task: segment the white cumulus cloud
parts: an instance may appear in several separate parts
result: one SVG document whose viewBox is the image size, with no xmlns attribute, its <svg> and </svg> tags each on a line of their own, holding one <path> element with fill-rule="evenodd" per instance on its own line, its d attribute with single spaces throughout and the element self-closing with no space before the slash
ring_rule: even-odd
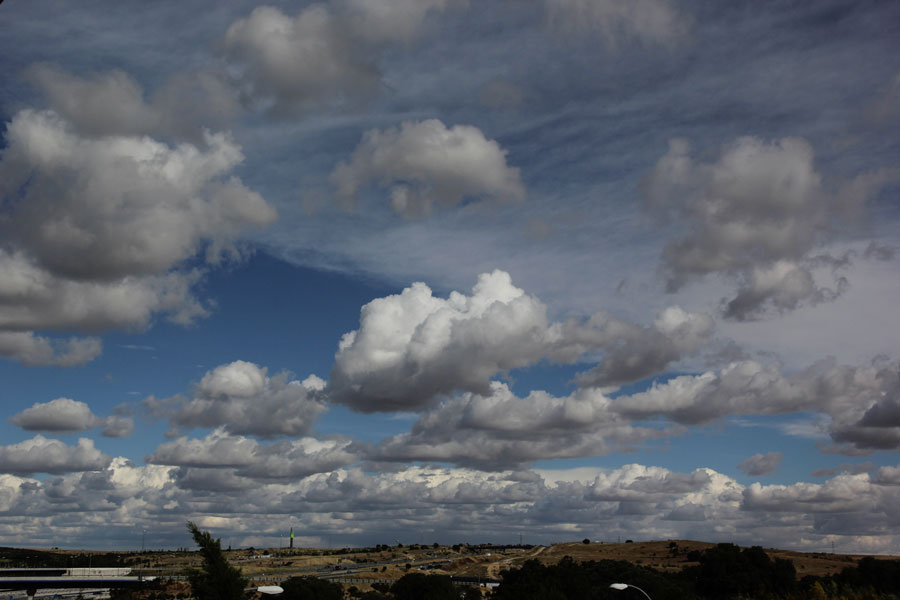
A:
<svg viewBox="0 0 900 600">
<path fill-rule="evenodd" d="M 92 440 L 88 438 L 79 438 L 75 446 L 69 446 L 58 440 L 37 435 L 33 438 L 16 444 L 0 446 L 0 473 L 23 475 L 35 473 L 47 473 L 56 474 L 83 471 L 94 471 L 106 468 L 110 463 L 111 457 L 96 449 Z"/>
<path fill-rule="evenodd" d="M 326 407 L 321 391 L 323 386 L 322 379 L 312 376 L 301 382 L 290 378 L 290 373 L 280 373 L 270 377 L 265 367 L 239 360 L 218 367 L 207 373 L 195 387 L 190 397 L 178 396 L 162 400 L 150 398 L 144 400 L 144 405 L 157 417 L 168 418 L 173 428 L 222 427 L 228 432 L 237 435 L 254 435 L 266 438 L 301 435 L 308 432 Z"/>
<path fill-rule="evenodd" d="M 359 329 L 343 335 L 329 381 L 329 397 L 364 412 L 417 409 L 427 405 L 437 396 L 463 391 L 489 395 L 491 379 L 498 373 L 534 364 L 544 359 L 567 364 L 594 350 L 605 353 L 598 367 L 583 377 L 586 385 L 611 385 L 651 376 L 672 362 L 699 349 L 712 333 L 713 323 L 709 316 L 691 314 L 676 307 L 663 311 L 653 327 L 645 328 L 618 320 L 603 312 L 585 321 L 549 322 L 543 302 L 513 285 L 509 274 L 499 270 L 480 275 L 470 297 L 453 291 L 447 299 L 436 298 L 424 283 L 415 283 L 400 294 L 373 300 L 362 308 Z"/>
</svg>

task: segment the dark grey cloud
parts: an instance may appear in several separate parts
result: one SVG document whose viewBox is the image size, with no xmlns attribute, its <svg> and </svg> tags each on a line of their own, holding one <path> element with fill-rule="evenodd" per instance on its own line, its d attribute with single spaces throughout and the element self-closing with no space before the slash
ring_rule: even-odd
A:
<svg viewBox="0 0 900 600">
<path fill-rule="evenodd" d="M 259 480 L 297 480 L 317 473 L 330 472 L 355 462 L 359 456 L 349 440 L 319 440 L 312 438 L 303 438 L 299 440 L 276 442 L 259 448 L 255 454 L 256 461 L 252 464 L 237 470 L 238 475 Z"/>
<path fill-rule="evenodd" d="M 661 260 L 669 292 L 675 292 L 689 282 L 717 273 L 735 277 L 739 285 L 736 296 L 726 302 L 725 317 L 741 320 L 757 318 L 771 308 L 780 311 L 792 310 L 802 305 L 832 301 L 846 289 L 846 280 L 835 271 L 846 264 L 842 259 L 814 253 L 815 249 L 829 239 L 836 219 L 859 208 L 894 176 L 891 171 L 861 175 L 838 190 L 828 189 L 814 163 L 814 151 L 806 139 L 786 138 L 771 143 L 752 137 L 742 137 L 725 147 L 716 163 L 695 163 L 686 140 L 671 140 L 669 150 L 642 183 L 643 200 L 652 209 L 684 221 L 688 232 L 667 244 Z M 817 283 L 816 269 L 828 265 L 834 274 L 831 288 Z"/>
<path fill-rule="evenodd" d="M 134 420 L 130 417 L 118 415 L 112 415 L 107 417 L 98 419 L 97 424 L 101 429 L 101 435 L 114 438 L 127 437 L 134 433 Z"/>
<path fill-rule="evenodd" d="M 222 430 L 217 430 L 202 439 L 189 439 L 185 437 L 160 445 L 154 452 L 145 458 L 146 463 L 187 467 L 202 467 L 206 468 L 229 467 L 242 467 L 250 465 L 254 460 L 252 455 L 258 446 L 257 442 L 249 438 L 232 436 L 228 435 Z"/>
<path fill-rule="evenodd" d="M 840 473 L 846 472 L 852 475 L 856 475 L 862 473 L 870 473 L 876 470 L 876 465 L 867 461 L 862 463 L 856 464 L 844 463 L 832 468 L 827 468 L 815 470 L 810 474 L 816 477 L 826 477 L 833 476 Z"/>
<path fill-rule="evenodd" d="M 25 365 L 32 366 L 71 366 L 84 364 L 96 358 L 102 352 L 102 343 L 98 338 L 92 337 L 80 338 L 76 337 L 60 340 L 38 335 L 30 331 L 0 331 L 0 356 L 10 359 L 19 361 Z M 4 269 L 2 252 L 0 252 L 0 272 L 6 271 L 8 273 L 10 269 Z"/>
<path fill-rule="evenodd" d="M 520 468 L 541 459 L 566 458 L 607 454 L 663 435 L 665 431 L 633 426 L 608 410 L 610 400 L 597 390 L 582 390 L 562 399 L 543 392 L 534 392 L 523 398 L 516 397 L 505 384 L 494 382 L 488 395 L 468 393 L 446 401 L 422 414 L 408 433 L 391 436 L 379 444 L 368 457 L 376 460 L 399 461 L 440 461 L 489 470 Z"/>
<path fill-rule="evenodd" d="M 873 479 L 875 483 L 886 485 L 900 485 L 900 466 L 888 466 L 884 467 L 880 467 L 876 472 Z"/>
<path fill-rule="evenodd" d="M 600 318 L 596 314 L 591 320 L 591 324 L 610 333 L 610 341 L 604 345 L 605 354 L 600 364 L 589 371 L 579 374 L 578 383 L 582 386 L 601 386 L 618 385 L 639 380 L 664 371 L 670 365 L 687 356 L 694 355 L 711 341 L 715 328 L 714 320 L 709 315 L 688 313 L 679 307 L 670 307 L 661 312 L 651 327 L 638 327 L 614 319 Z"/>
<path fill-rule="evenodd" d="M 38 431 L 56 433 L 62 433 L 81 432 L 93 428 L 96 422 L 96 418 L 89 406 L 85 403 L 66 398 L 58 398 L 46 403 L 36 403 L 31 407 L 9 418 L 9 422 L 28 431 Z"/>
<path fill-rule="evenodd" d="M 769 452 L 765 454 L 758 453 L 743 461 L 736 467 L 750 476 L 766 475 L 772 473 L 781 463 L 784 457 L 783 453 L 779 452 Z"/>
<path fill-rule="evenodd" d="M 672 46 L 685 41 L 690 31 L 693 18 L 679 8 L 678 3 L 667 0 L 638 0 L 627 3 L 619 3 L 612 0 L 544 0 L 550 26 L 561 32 L 595 36 L 608 48 L 614 48 L 625 41 L 637 40 L 643 43 Z"/>
<path fill-rule="evenodd" d="M 679 506 L 662 518 L 666 520 L 677 521 L 705 521 L 707 518 L 705 507 L 701 505 L 692 503 Z"/>
<path fill-rule="evenodd" d="M 890 397 L 886 397 L 869 408 L 859 422 L 859 426 L 870 427 L 896 428 L 900 427 L 900 399 L 897 395 L 898 390 L 891 390 L 892 393 Z"/>
<path fill-rule="evenodd" d="M 181 438 L 161 445 L 145 459 L 149 464 L 177 466 L 181 468 L 179 477 L 191 487 L 202 486 L 207 489 L 211 486 L 243 486 L 240 482 L 250 480 L 298 480 L 316 473 L 330 472 L 354 462 L 357 456 L 349 440 L 320 440 L 309 438 L 264 444 L 250 438 L 228 435 L 224 428 L 219 428 L 203 438 L 195 439 Z M 212 474 L 201 474 L 202 469 L 213 470 Z"/>
<path fill-rule="evenodd" d="M 455 0 L 429 0 L 420 2 L 372 3 L 345 0 L 327 3 L 311 3 L 292 16 L 273 6 L 260 6 L 247 16 L 236 20 L 229 26 L 221 42 L 221 49 L 245 101 L 280 116 L 301 114 L 312 107 L 352 105 L 375 96 L 383 75 L 377 60 L 388 45 L 408 43 L 418 37 L 429 13 L 439 13 L 449 7 L 465 4 Z"/>
<path fill-rule="evenodd" d="M 745 410 L 758 414 L 779 414 L 814 409 L 833 415 L 860 415 L 895 384 L 894 364 L 877 361 L 870 366 L 854 367 L 839 365 L 834 360 L 823 360 L 800 372 L 785 375 L 776 365 L 764 365 L 755 361 L 745 361 L 733 363 L 717 373 L 709 372 L 696 376 L 681 376 L 642 392 L 627 397 L 616 408 L 633 417 L 655 414 L 666 414 L 683 423 L 702 423 L 726 414 L 740 414 Z"/>
<path fill-rule="evenodd" d="M 376 65 L 370 62 L 357 41 L 345 35 L 344 28 L 326 4 L 315 4 L 304 9 L 295 17 L 286 15 L 277 7 L 259 6 L 248 16 L 232 23 L 225 35 L 222 44 L 226 59 L 237 71 L 242 94 L 249 101 L 263 102 L 269 109 L 282 114 L 295 112 L 298 107 L 324 102 L 331 103 L 343 97 L 355 98 L 373 94 L 377 89 L 380 73 Z"/>
<path fill-rule="evenodd" d="M 204 492 L 231 493 L 243 491 L 256 487 L 258 484 L 251 479 L 238 476 L 232 468 L 205 468 L 181 467 L 174 471 L 173 477 L 176 484 L 182 490 L 192 490 Z"/>
<path fill-rule="evenodd" d="M 50 107 L 70 123 L 79 134 L 90 136 L 114 135 L 187 138 L 195 143 L 202 143 L 204 128 L 217 130 L 228 124 L 236 115 L 239 109 L 234 93 L 222 74 L 211 72 L 180 73 L 172 77 L 147 101 L 142 87 L 134 77 L 121 70 L 95 72 L 83 77 L 74 75 L 53 64 L 39 63 L 29 67 L 25 72 L 25 79 L 44 94 Z"/>
<path fill-rule="evenodd" d="M 125 437 L 131 434 L 134 428 L 133 420 L 129 417 L 116 415 L 103 418 L 95 416 L 89 406 L 85 403 L 67 398 L 58 398 L 49 402 L 43 403 L 36 403 L 31 407 L 20 412 L 7 419 L 10 423 L 28 431 L 33 431 L 55 433 L 65 433 L 84 432 L 96 427 L 100 428 L 103 436 L 110 437 Z"/>
<path fill-rule="evenodd" d="M 859 450 L 894 449 L 900 446 L 900 404 L 897 399 L 900 395 L 900 370 L 897 365 L 888 362 L 882 364 L 877 376 L 882 397 L 859 408 L 865 411 L 855 423 L 849 418 L 842 419 L 833 429 L 833 440 L 839 443 L 849 443 Z"/>
<path fill-rule="evenodd" d="M 523 103 L 527 92 L 513 82 L 502 79 L 495 79 L 485 83 L 480 89 L 479 100 L 482 104 L 490 108 L 497 109 L 514 109 Z"/>
<path fill-rule="evenodd" d="M 710 472 L 701 469 L 688 473 L 680 473 L 637 465 L 630 465 L 610 474 L 616 476 L 598 478 L 590 491 L 589 496 L 591 500 L 642 503 L 649 504 L 662 501 L 675 495 L 686 495 L 701 492 L 713 482 Z"/>
<path fill-rule="evenodd" d="M 887 83 L 880 88 L 863 110 L 863 117 L 870 125 L 882 127 L 897 122 L 900 118 L 900 72 Z"/>
<path fill-rule="evenodd" d="M 863 253 L 864 258 L 880 260 L 893 260 L 897 254 L 898 248 L 897 246 L 881 243 L 874 241 L 868 244 Z"/>
<path fill-rule="evenodd" d="M 244 229 L 269 225 L 276 217 L 275 209 L 229 174 L 243 158 L 239 146 L 226 134 L 208 134 L 203 148 L 185 144 L 173 147 L 146 137 L 117 136 L 94 140 L 82 137 L 72 129 L 68 121 L 51 111 L 23 110 L 7 126 L 7 145 L 0 162 L 0 193 L 16 202 L 7 203 L 2 227 L 7 246 L 23 250 L 35 258 L 39 266 L 54 275 L 75 280 L 113 281 L 129 275 L 152 275 L 163 273 L 205 248 L 209 262 L 217 262 L 225 253 L 234 253 L 233 241 Z"/>
<path fill-rule="evenodd" d="M 248 228 L 268 226 L 276 217 L 275 209 L 230 173 L 243 158 L 239 147 L 226 134 L 206 134 L 203 147 L 186 143 L 173 147 L 147 136 L 110 134 L 101 139 L 84 136 L 68 119 L 51 110 L 22 109 L 7 123 L 6 144 L 0 157 L 0 197 L 4 198 L 0 230 L 4 239 L 0 254 L 0 354 L 29 364 L 66 366 L 86 363 L 101 353 L 101 342 L 96 338 L 57 340 L 34 334 L 34 330 L 96 331 L 146 328 L 157 313 L 186 324 L 208 313 L 192 292 L 203 271 L 180 269 L 181 264 L 204 251 L 207 265 L 215 265 L 240 254 L 236 241 Z M 130 82 L 113 77 L 110 81 L 66 83 L 75 86 L 128 88 Z M 81 104 L 94 110 L 92 101 Z M 41 71 L 48 77 L 57 72 Z"/>
<path fill-rule="evenodd" d="M 835 450 L 848 455 L 867 455 L 875 450 L 892 450 L 900 447 L 900 427 L 871 427 L 849 424 L 834 427 L 831 436 L 838 446 Z M 849 446 L 847 449 L 841 445 Z"/>
</svg>

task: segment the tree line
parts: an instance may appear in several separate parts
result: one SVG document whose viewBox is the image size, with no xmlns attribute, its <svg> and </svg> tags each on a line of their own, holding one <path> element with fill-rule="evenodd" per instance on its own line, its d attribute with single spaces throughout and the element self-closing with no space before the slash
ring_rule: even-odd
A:
<svg viewBox="0 0 900 600">
<path fill-rule="evenodd" d="M 733 544 L 722 543 L 694 556 L 699 564 L 676 573 L 664 572 L 624 561 L 606 560 L 578 563 L 567 556 L 555 565 L 544 565 L 535 560 L 527 561 L 521 568 L 502 572 L 502 581 L 491 600 L 645 600 L 640 591 L 631 589 L 618 590 L 609 588 L 611 583 L 626 583 L 644 590 L 653 600 L 726 600 L 738 599 L 771 600 L 867 600 L 875 598 L 900 599 L 900 562 L 867 557 L 835 574 L 823 577 L 807 575 L 798 581 L 794 563 L 787 559 L 771 559 L 761 547 L 741 548 Z"/>
</svg>

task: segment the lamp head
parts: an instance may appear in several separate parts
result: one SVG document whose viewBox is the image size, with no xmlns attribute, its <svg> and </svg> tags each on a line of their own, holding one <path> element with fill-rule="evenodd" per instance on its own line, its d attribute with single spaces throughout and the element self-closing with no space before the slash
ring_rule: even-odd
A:
<svg viewBox="0 0 900 600">
<path fill-rule="evenodd" d="M 260 586 L 255 589 L 264 594 L 279 594 L 284 592 L 283 587 L 276 585 L 269 586 Z"/>
<path fill-rule="evenodd" d="M 629 584 L 621 583 L 614 583 L 609 585 L 609 587 L 613 589 L 620 590 L 624 590 L 629 587 Z"/>
</svg>

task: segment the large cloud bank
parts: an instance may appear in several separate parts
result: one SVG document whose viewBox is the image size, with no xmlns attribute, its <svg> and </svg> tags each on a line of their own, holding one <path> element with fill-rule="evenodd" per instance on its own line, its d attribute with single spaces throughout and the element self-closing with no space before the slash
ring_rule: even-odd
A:
<svg viewBox="0 0 900 600">
<path fill-rule="evenodd" d="M 633 464 L 613 469 L 482 472 L 462 469 L 408 467 L 392 472 L 367 474 L 356 468 L 340 468 L 299 479 L 272 480 L 264 469 L 256 479 L 203 478 L 174 466 L 137 466 L 119 457 L 96 471 L 57 476 L 39 481 L 16 475 L 0 475 L 0 507 L 5 515 L 0 534 L 12 544 L 32 536 L 33 543 L 47 545 L 60 535 L 99 542 L 133 547 L 134 526 L 151 525 L 156 543 L 175 545 L 188 515 L 214 513 L 221 516 L 203 522 L 216 532 L 226 531 L 236 545 L 275 545 L 286 521 L 304 532 L 308 543 L 320 546 L 327 537 L 348 536 L 372 544 L 423 530 L 431 540 L 514 539 L 524 532 L 532 544 L 570 538 L 615 539 L 616 535 L 642 539 L 677 539 L 734 540 L 817 550 L 839 535 L 846 551 L 877 552 L 897 545 L 891 533 L 900 492 L 894 467 L 867 474 L 842 473 L 821 484 L 765 485 L 756 483 L 746 486 L 709 468 L 683 472 Z M 197 455 L 191 461 L 209 465 Z"/>
<path fill-rule="evenodd" d="M 202 251 L 210 265 L 237 254 L 236 241 L 246 230 L 270 224 L 277 217 L 273 207 L 229 173 L 243 158 L 239 147 L 226 134 L 206 134 L 202 146 L 189 143 L 169 145 L 145 136 L 107 132 L 99 138 L 84 134 L 56 111 L 24 109 L 7 124 L 6 145 L 0 156 L 0 197 L 4 198 L 0 228 L 4 241 L 0 249 L 0 354 L 31 364 L 73 365 L 90 361 L 101 351 L 98 338 L 53 339 L 33 332 L 42 329 L 97 332 L 112 329 L 143 330 L 158 313 L 178 323 L 189 323 L 208 312 L 191 290 L 202 272 L 182 267 L 185 261 Z"/>
</svg>

